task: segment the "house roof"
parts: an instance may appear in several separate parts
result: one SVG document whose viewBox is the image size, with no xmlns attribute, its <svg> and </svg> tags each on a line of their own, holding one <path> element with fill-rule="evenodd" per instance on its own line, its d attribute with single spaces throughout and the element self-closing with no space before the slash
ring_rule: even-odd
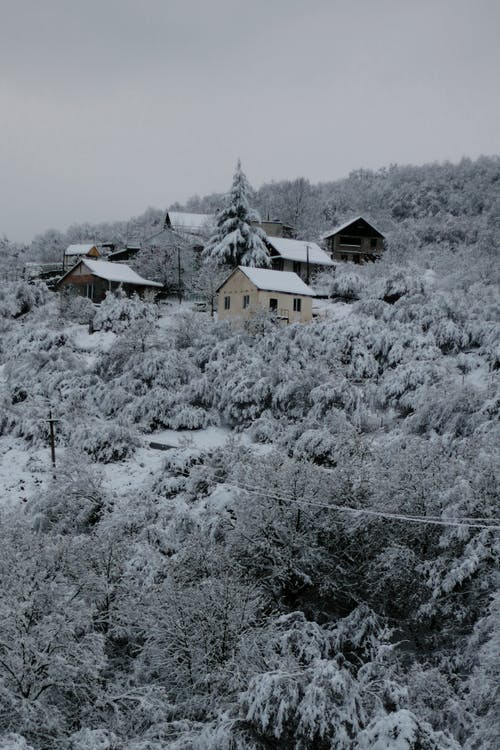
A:
<svg viewBox="0 0 500 750">
<path fill-rule="evenodd" d="M 363 216 L 358 216 L 326 232 L 321 235 L 321 239 L 325 239 L 333 235 L 335 235 L 344 230 L 353 224 L 360 220 L 364 222 L 383 238 L 384 236 L 372 223 L 368 222 Z"/>
<path fill-rule="evenodd" d="M 80 262 L 87 267 L 93 275 L 111 282 L 132 284 L 136 285 L 157 287 L 160 288 L 164 285 L 160 283 L 148 280 L 142 277 L 127 265 L 122 263 L 112 262 L 100 260 L 90 260 L 86 258 Z"/>
<path fill-rule="evenodd" d="M 95 244 L 70 244 L 65 251 L 65 255 L 68 256 L 86 255 L 91 250 L 94 248 L 97 249 Z"/>
<path fill-rule="evenodd" d="M 308 254 L 310 264 L 328 266 L 333 266 L 334 264 L 326 252 L 321 249 L 317 244 L 313 242 L 268 236 L 265 241 L 274 248 L 279 255 L 284 259 L 306 263 Z"/>
<path fill-rule="evenodd" d="M 307 296 L 314 296 L 313 290 L 303 282 L 297 274 L 292 272 L 287 272 L 258 268 L 239 266 L 238 268 L 259 290 L 266 291 L 271 291 L 292 294 Z"/>
<path fill-rule="evenodd" d="M 214 222 L 214 214 L 204 214 L 172 211 L 168 211 L 166 217 L 165 225 L 169 225 L 174 229 L 190 233 L 205 232 Z"/>
</svg>

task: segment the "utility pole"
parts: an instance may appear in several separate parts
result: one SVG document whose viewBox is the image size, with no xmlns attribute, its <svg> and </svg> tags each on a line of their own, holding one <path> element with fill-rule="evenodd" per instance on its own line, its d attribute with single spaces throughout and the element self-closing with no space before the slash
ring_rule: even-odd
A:
<svg viewBox="0 0 500 750">
<path fill-rule="evenodd" d="M 178 274 L 178 288 L 179 304 L 181 304 L 182 300 L 181 279 L 181 268 L 180 251 L 180 247 L 178 243 L 177 248 L 177 252 Z"/>
<path fill-rule="evenodd" d="M 51 459 L 53 470 L 53 477 L 55 478 L 56 461 L 55 446 L 55 433 L 54 424 L 60 420 L 53 418 L 51 410 L 49 410 L 49 420 L 45 420 L 49 422 L 50 445 L 51 451 Z"/>
</svg>

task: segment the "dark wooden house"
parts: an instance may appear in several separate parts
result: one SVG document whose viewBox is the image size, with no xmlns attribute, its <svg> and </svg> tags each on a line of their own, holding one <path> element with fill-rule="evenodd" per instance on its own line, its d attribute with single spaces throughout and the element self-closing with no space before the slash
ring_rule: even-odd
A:
<svg viewBox="0 0 500 750">
<path fill-rule="evenodd" d="M 60 279 L 57 285 L 57 289 L 71 288 L 79 294 L 86 297 L 97 303 L 102 301 L 105 297 L 107 292 L 121 288 L 127 295 L 136 293 L 142 297 L 146 291 L 158 292 L 163 285 L 157 282 L 151 281 L 142 277 L 125 264 L 85 258 L 81 260 Z"/>
<path fill-rule="evenodd" d="M 357 217 L 323 234 L 322 239 L 333 261 L 350 261 L 358 264 L 368 261 L 374 261 L 380 257 L 384 248 L 384 236 L 371 224 L 361 217 Z"/>
</svg>

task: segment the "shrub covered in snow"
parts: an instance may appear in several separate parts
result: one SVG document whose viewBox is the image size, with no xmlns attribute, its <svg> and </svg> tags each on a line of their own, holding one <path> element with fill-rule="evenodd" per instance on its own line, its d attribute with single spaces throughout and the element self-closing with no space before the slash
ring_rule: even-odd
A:
<svg viewBox="0 0 500 750">
<path fill-rule="evenodd" d="M 359 299 L 363 289 L 363 281 L 359 275 L 352 271 L 346 271 L 342 269 L 337 272 L 331 281 L 328 292 L 330 297 L 350 301 Z"/>
<path fill-rule="evenodd" d="M 34 308 L 43 306 L 46 303 L 49 293 L 46 285 L 41 282 L 16 282 L 18 283 L 6 284 L 2 283 L 0 287 L 0 317 L 8 317 L 17 318 L 24 315 Z"/>
<path fill-rule="evenodd" d="M 69 442 L 73 449 L 82 451 L 99 463 L 109 463 L 123 460 L 131 455 L 139 444 L 137 433 L 128 426 L 117 421 L 112 422 L 98 419 L 93 419 L 75 426 L 69 437 Z"/>
<path fill-rule="evenodd" d="M 135 294 L 131 297 L 127 297 L 124 292 L 108 292 L 104 300 L 100 305 L 94 317 L 94 326 L 96 330 L 110 330 L 116 333 L 120 333 L 139 326 L 145 326 L 148 331 L 157 317 L 157 311 L 154 305 L 143 301 Z"/>
</svg>

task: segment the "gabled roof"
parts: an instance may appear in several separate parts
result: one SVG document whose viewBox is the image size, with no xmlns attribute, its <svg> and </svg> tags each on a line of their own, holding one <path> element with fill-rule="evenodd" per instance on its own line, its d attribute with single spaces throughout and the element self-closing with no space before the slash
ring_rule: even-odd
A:
<svg viewBox="0 0 500 750">
<path fill-rule="evenodd" d="M 313 242 L 268 236 L 265 242 L 272 247 L 278 253 L 280 257 L 284 259 L 306 263 L 309 255 L 309 262 L 314 265 L 333 266 L 334 264 L 326 252 L 321 249 L 317 244 Z"/>
<path fill-rule="evenodd" d="M 161 288 L 164 286 L 160 283 L 148 280 L 142 277 L 125 264 L 100 260 L 93 260 L 84 258 L 62 277 L 61 281 L 74 271 L 79 265 L 83 265 L 96 277 L 112 282 L 130 284 L 141 286 L 148 286 Z"/>
<path fill-rule="evenodd" d="M 285 293 L 306 296 L 314 296 L 313 290 L 302 281 L 298 275 L 292 272 L 286 272 L 260 268 L 238 266 L 228 278 L 229 278 L 238 270 L 242 272 L 259 290 Z M 218 288 L 221 289 L 228 280 L 228 279 Z"/>
<path fill-rule="evenodd" d="M 206 232 L 214 223 L 214 214 L 204 214 L 172 211 L 168 211 L 166 215 L 165 224 L 166 226 L 176 230 L 194 234 Z"/>
<path fill-rule="evenodd" d="M 97 249 L 95 244 L 70 244 L 65 251 L 65 256 L 72 256 L 85 255 L 89 253 L 93 248 Z"/>
<path fill-rule="evenodd" d="M 326 239 L 331 236 L 335 235 L 351 226 L 353 224 L 359 221 L 362 221 L 366 224 L 380 236 L 380 238 L 384 238 L 384 236 L 372 223 L 368 222 L 363 216 L 358 216 L 338 226 L 333 229 L 326 232 L 321 235 L 321 239 Z"/>
</svg>

